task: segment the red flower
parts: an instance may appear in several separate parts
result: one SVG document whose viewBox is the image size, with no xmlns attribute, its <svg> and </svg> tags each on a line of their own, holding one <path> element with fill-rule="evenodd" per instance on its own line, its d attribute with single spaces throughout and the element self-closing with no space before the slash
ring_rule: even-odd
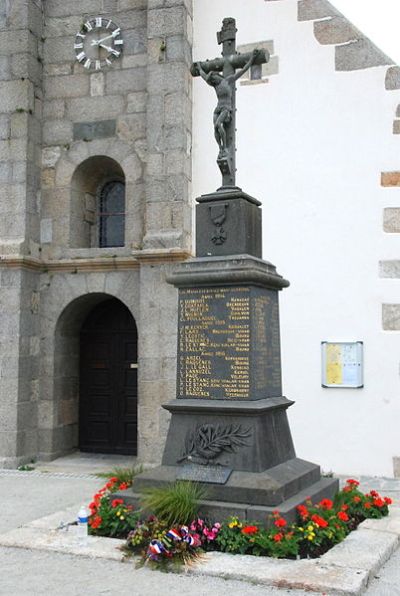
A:
<svg viewBox="0 0 400 596">
<path fill-rule="evenodd" d="M 386 505 L 391 505 L 393 502 L 391 498 L 385 497 L 384 500 Z"/>
<path fill-rule="evenodd" d="M 342 511 L 347 511 L 349 508 L 350 507 L 346 504 L 343 504 L 341 508 Z"/>
<path fill-rule="evenodd" d="M 347 484 L 352 486 L 355 487 L 359 486 L 360 482 L 356 480 L 352 479 L 349 479 L 345 482 L 347 482 Z"/>
<path fill-rule="evenodd" d="M 287 524 L 286 520 L 282 518 L 279 518 L 274 521 L 274 525 L 277 527 L 285 527 Z"/>
<path fill-rule="evenodd" d="M 378 497 L 380 496 L 378 492 L 374 490 L 371 490 L 370 493 L 370 495 L 376 498 L 380 498 Z"/>
<path fill-rule="evenodd" d="M 246 526 L 242 528 L 241 533 L 248 535 L 251 535 L 257 533 L 259 530 L 260 529 L 256 526 Z"/>
<path fill-rule="evenodd" d="M 312 521 L 320 527 L 322 527 L 323 528 L 328 526 L 329 525 L 327 521 L 323 518 L 317 515 L 312 515 L 311 518 Z"/>
<path fill-rule="evenodd" d="M 374 498 L 373 503 L 374 506 L 380 508 L 384 506 L 385 504 L 385 502 L 380 498 Z"/>
<path fill-rule="evenodd" d="M 129 488 L 129 484 L 125 482 L 124 482 L 119 485 L 119 490 L 125 490 Z"/>
<path fill-rule="evenodd" d="M 98 528 L 101 524 L 102 523 L 102 519 L 101 516 L 95 516 L 93 520 L 91 520 L 91 527 L 94 529 Z"/>
<path fill-rule="evenodd" d="M 279 542 L 283 539 L 283 535 L 282 533 L 278 533 L 274 535 L 273 538 L 274 541 Z"/>
<path fill-rule="evenodd" d="M 118 506 L 119 505 L 124 503 L 123 499 L 115 499 L 111 502 L 111 506 L 114 508 Z"/>
<path fill-rule="evenodd" d="M 302 518 L 306 518 L 307 517 L 309 513 L 307 507 L 303 505 L 299 505 L 298 507 L 297 505 L 297 510 Z"/>
<path fill-rule="evenodd" d="M 359 496 L 354 496 L 353 498 L 353 502 L 358 503 L 362 500 L 361 499 Z"/>
<path fill-rule="evenodd" d="M 364 508 L 369 509 L 371 508 L 372 504 L 369 502 L 365 502 L 364 504 Z"/>
<path fill-rule="evenodd" d="M 337 515 L 338 518 L 342 521 L 347 521 L 349 520 L 349 516 L 343 511 L 339 511 Z"/>
<path fill-rule="evenodd" d="M 321 500 L 320 505 L 321 508 L 324 509 L 328 510 L 332 509 L 333 505 L 333 502 L 329 499 L 326 498 L 326 499 Z"/>
</svg>

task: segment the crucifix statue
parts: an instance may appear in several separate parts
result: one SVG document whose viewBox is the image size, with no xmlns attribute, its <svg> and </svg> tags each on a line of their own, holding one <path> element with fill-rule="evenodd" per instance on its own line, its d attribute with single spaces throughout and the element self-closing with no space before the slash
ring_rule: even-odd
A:
<svg viewBox="0 0 400 596">
<path fill-rule="evenodd" d="M 268 62 L 269 56 L 268 51 L 255 49 L 252 53 L 241 54 L 236 52 L 236 24 L 234 18 L 224 18 L 221 31 L 217 33 L 218 43 L 223 45 L 222 58 L 192 63 L 191 74 L 195 76 L 201 76 L 208 84 L 214 88 L 217 96 L 217 106 L 214 111 L 213 119 L 214 127 L 214 135 L 219 148 L 217 162 L 222 174 L 222 189 L 235 187 L 235 156 L 236 148 L 235 143 L 236 89 L 235 82 L 253 65 L 258 65 Z"/>
</svg>

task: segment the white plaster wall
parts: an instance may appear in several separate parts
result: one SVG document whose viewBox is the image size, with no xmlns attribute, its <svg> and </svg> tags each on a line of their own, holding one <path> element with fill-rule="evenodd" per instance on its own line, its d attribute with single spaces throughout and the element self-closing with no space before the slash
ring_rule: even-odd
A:
<svg viewBox="0 0 400 596">
<path fill-rule="evenodd" d="M 382 231 L 383 207 L 398 206 L 400 190 L 380 188 L 380 171 L 398 170 L 400 166 L 400 137 L 392 135 L 392 125 L 400 93 L 384 89 L 386 66 L 345 73 L 335 72 L 333 46 L 322 46 L 314 39 L 312 22 L 297 22 L 297 0 L 268 1 L 260 0 L 197 0 L 194 4 L 194 60 L 212 58 L 220 54 L 215 34 L 225 16 L 237 18 L 239 44 L 273 39 L 280 63 L 279 74 L 271 77 L 268 84 L 238 86 L 237 108 L 238 148 L 237 159 L 238 185 L 263 202 L 264 259 L 274 262 L 280 273 L 291 281 L 291 287 L 281 293 L 281 320 L 284 394 L 297 402 L 288 412 L 298 457 L 321 463 L 322 469 L 348 474 L 393 475 L 392 457 L 400 455 L 400 337 L 398 332 L 383 332 L 381 321 L 381 303 L 400 303 L 400 280 L 378 279 L 378 260 L 399 258 L 399 238 Z M 213 138 L 212 112 L 216 104 L 215 92 L 203 81 L 196 78 L 194 85 L 193 197 L 215 190 L 221 183 L 216 164 L 217 147 Z M 338 341 L 364 340 L 365 365 L 363 389 L 321 389 L 320 344 L 321 340 Z"/>
</svg>

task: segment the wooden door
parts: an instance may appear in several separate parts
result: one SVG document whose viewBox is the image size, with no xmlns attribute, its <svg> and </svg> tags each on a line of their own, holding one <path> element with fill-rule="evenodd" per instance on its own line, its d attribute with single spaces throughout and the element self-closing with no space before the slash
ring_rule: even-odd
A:
<svg viewBox="0 0 400 596">
<path fill-rule="evenodd" d="M 80 450 L 93 452 L 137 455 L 137 332 L 134 320 L 128 309 L 118 300 L 110 299 L 95 307 L 86 320 L 81 330 L 80 343 L 80 401 L 79 446 Z"/>
</svg>

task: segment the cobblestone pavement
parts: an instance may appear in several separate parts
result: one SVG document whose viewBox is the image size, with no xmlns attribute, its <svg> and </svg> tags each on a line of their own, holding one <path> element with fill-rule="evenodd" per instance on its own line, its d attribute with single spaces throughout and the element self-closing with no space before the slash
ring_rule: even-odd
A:
<svg viewBox="0 0 400 596">
<path fill-rule="evenodd" d="M 305 596 L 306 592 L 293 590 L 289 591 L 253 585 L 241 582 L 208 577 L 186 577 L 181 574 L 164 574 L 146 569 L 136 570 L 131 562 L 123 563 L 106 560 L 93 560 L 76 556 L 14 548 L 0 548 L 0 596 L 25 596 L 53 595 L 62 596 L 105 595 L 117 593 L 121 596 L 144 596 L 172 592 L 179 594 L 195 590 L 197 596 L 213 594 L 217 596 L 243 596 L 280 595 Z M 79 503 L 86 503 L 103 482 L 103 480 L 77 470 L 68 474 L 61 471 L 44 473 L 34 472 L 0 471 L 0 534 L 33 520 Z M 366 596 L 400 596 L 400 550 L 391 559 L 380 571 L 377 577 L 367 589 Z M 362 477 L 362 490 L 374 488 L 400 502 L 400 480 Z"/>
</svg>

